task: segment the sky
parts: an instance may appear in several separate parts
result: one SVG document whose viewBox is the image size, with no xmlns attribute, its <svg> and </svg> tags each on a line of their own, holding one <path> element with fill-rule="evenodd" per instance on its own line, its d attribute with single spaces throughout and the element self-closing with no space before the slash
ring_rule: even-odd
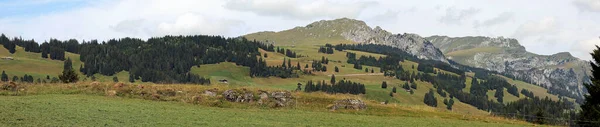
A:
<svg viewBox="0 0 600 127">
<path fill-rule="evenodd" d="M 80 40 L 89 40 L 93 39 L 104 40 L 125 37 L 147 38 L 168 35 L 192 35 L 201 34 L 234 37 L 261 31 L 279 31 L 306 25 L 315 21 L 346 17 L 365 21 L 371 27 L 380 26 L 384 29 L 393 33 L 415 33 L 422 36 L 443 35 L 454 37 L 471 36 L 482 36 L 516 38 L 528 51 L 539 54 L 548 55 L 560 52 L 569 52 L 574 56 L 586 60 L 592 59 L 589 54 L 600 42 L 600 0 L 171 0 L 170 0 L 0 0 L 0 32 L 12 37 L 19 36 L 25 39 L 34 39 L 39 42 L 53 38 L 64 40 L 74 38 Z"/>
</svg>

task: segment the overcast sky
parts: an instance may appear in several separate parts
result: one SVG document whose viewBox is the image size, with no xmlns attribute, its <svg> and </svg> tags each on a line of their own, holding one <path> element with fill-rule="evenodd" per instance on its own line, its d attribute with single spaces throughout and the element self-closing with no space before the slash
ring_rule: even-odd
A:
<svg viewBox="0 0 600 127">
<path fill-rule="evenodd" d="M 568 52 L 577 57 L 587 60 L 591 59 L 589 54 L 595 45 L 600 45 L 600 0 L 385 0 L 362 1 L 348 0 L 322 0 L 318 1 L 306 0 L 291 1 L 279 0 L 117 0 L 0 0 L 0 32 L 12 36 L 21 36 L 27 39 L 32 38 L 39 42 L 51 38 L 88 40 L 93 39 L 104 40 L 112 38 L 129 37 L 147 38 L 151 36 L 205 34 L 231 36 L 238 36 L 259 31 L 278 31 L 306 25 L 312 22 L 324 19 L 334 19 L 344 17 L 362 20 L 372 27 L 379 26 L 393 33 L 416 33 L 422 36 L 441 35 L 454 36 L 484 36 L 517 38 L 528 51 L 546 55 L 562 52 Z"/>
</svg>

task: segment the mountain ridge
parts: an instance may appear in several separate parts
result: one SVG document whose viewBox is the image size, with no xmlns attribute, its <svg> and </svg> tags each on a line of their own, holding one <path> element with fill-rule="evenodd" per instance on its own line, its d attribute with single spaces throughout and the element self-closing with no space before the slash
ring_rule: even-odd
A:
<svg viewBox="0 0 600 127">
<path fill-rule="evenodd" d="M 245 35 L 246 38 L 259 40 L 267 42 L 274 42 L 275 45 L 315 45 L 328 43 L 333 44 L 345 43 L 378 44 L 387 45 L 401 49 L 421 59 L 427 59 L 441 61 L 447 63 L 448 62 L 443 53 L 436 48 L 433 44 L 417 34 L 408 33 L 400 34 L 394 34 L 385 30 L 378 26 L 372 28 L 363 21 L 349 18 L 338 18 L 340 19 L 328 20 L 322 20 L 314 22 L 302 27 L 294 27 L 294 28 L 277 32 L 258 32 Z"/>
<path fill-rule="evenodd" d="M 469 36 L 463 37 L 436 36 L 427 37 L 434 45 L 446 54 L 448 58 L 461 64 L 481 68 L 514 76 L 516 78 L 524 79 L 531 83 L 544 87 L 557 94 L 561 94 L 567 96 L 574 96 L 580 98 L 586 93 L 582 84 L 585 80 L 588 72 L 584 71 L 589 69 L 587 62 L 571 55 L 569 52 L 560 52 L 550 55 L 541 55 L 529 52 L 520 44 L 517 39 L 500 37 Z"/>
</svg>

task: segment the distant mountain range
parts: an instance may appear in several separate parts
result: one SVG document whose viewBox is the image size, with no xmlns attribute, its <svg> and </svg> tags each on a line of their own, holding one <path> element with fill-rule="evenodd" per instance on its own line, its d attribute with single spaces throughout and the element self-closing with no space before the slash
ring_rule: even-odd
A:
<svg viewBox="0 0 600 127">
<path fill-rule="evenodd" d="M 401 49 L 421 59 L 435 60 L 447 63 L 454 61 L 461 64 L 497 72 L 510 77 L 521 80 L 547 88 L 552 93 L 558 94 L 575 98 L 580 98 L 585 92 L 581 81 L 586 80 L 589 67 L 588 63 L 573 56 L 565 52 L 552 55 L 539 55 L 532 53 L 526 51 L 524 47 L 520 45 L 516 39 L 505 38 L 475 37 L 454 37 L 440 36 L 422 37 L 417 34 L 408 33 L 400 34 L 393 34 L 379 27 L 371 28 L 363 21 L 346 18 L 326 20 L 314 22 L 303 27 L 296 27 L 292 29 L 276 32 L 271 31 L 254 33 L 245 35 L 246 38 L 259 40 L 271 43 L 277 45 L 317 45 L 347 43 L 363 43 L 387 45 Z"/>
<path fill-rule="evenodd" d="M 448 59 L 458 62 L 458 63 L 474 67 L 481 68 L 506 74 L 526 81 L 530 83 L 539 85 L 548 88 L 552 92 L 559 93 L 563 95 L 583 96 L 585 92 L 582 83 L 587 77 L 587 70 L 590 70 L 589 63 L 573 56 L 567 52 L 563 52 L 551 55 L 540 55 L 529 52 L 515 39 L 499 37 L 495 38 L 485 37 L 458 37 L 436 36 L 432 36 L 426 38 L 444 53 Z"/>
</svg>

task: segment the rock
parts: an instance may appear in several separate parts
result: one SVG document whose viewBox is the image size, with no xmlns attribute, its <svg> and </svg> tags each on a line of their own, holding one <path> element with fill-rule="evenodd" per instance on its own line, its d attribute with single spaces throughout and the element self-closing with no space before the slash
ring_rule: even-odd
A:
<svg viewBox="0 0 600 127">
<path fill-rule="evenodd" d="M 225 99 L 229 101 L 234 102 L 236 101 L 238 97 L 238 93 L 233 90 L 227 90 L 223 92 L 222 95 Z"/>
<path fill-rule="evenodd" d="M 335 101 L 334 105 L 332 107 L 331 105 L 331 110 L 334 111 L 338 109 L 349 109 L 362 110 L 367 109 L 367 105 L 362 101 L 357 99 L 341 99 L 343 100 L 339 100 Z"/>
<path fill-rule="evenodd" d="M 254 95 L 251 93 L 244 93 L 243 96 L 239 97 L 241 98 L 240 101 L 237 102 L 253 102 L 254 100 Z"/>
<path fill-rule="evenodd" d="M 273 98 L 276 104 L 276 107 L 284 107 L 291 104 L 292 101 L 291 100 L 293 99 L 290 92 L 284 91 L 280 91 L 276 92 L 272 92 L 271 94 L 271 98 Z"/>
<path fill-rule="evenodd" d="M 265 100 L 269 98 L 268 93 L 264 92 L 263 92 L 259 95 L 261 100 Z"/>
<path fill-rule="evenodd" d="M 209 90 L 205 90 L 204 93 L 205 96 L 215 97 L 217 95 L 216 92 Z"/>
<path fill-rule="evenodd" d="M 269 100 L 268 92 L 260 90 L 259 92 L 261 93 L 259 95 L 260 99 L 258 101 L 259 104 L 262 104 Z"/>
<path fill-rule="evenodd" d="M 447 63 L 448 62 L 443 53 L 438 49 L 430 42 L 424 38 L 416 34 L 405 33 L 403 34 L 393 34 L 380 28 L 378 25 L 375 29 L 371 29 L 370 27 L 363 23 L 354 23 L 358 25 L 356 25 L 341 33 L 341 36 L 348 40 L 354 41 L 359 43 L 372 44 L 380 44 L 398 48 L 421 59 L 426 59 L 440 61 Z M 337 23 L 340 21 L 334 22 L 337 20 L 332 20 L 331 23 Z"/>
</svg>

